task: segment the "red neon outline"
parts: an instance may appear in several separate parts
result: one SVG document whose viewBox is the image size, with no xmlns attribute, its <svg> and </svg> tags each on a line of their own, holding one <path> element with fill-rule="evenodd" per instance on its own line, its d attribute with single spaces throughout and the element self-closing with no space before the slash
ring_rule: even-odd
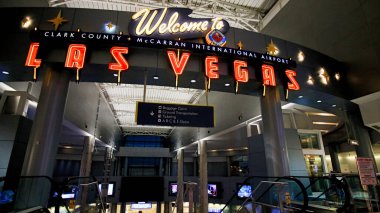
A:
<svg viewBox="0 0 380 213">
<path fill-rule="evenodd" d="M 219 69 L 218 62 L 218 57 L 214 56 L 207 56 L 205 59 L 205 72 L 207 77 L 211 79 L 218 79 L 219 77 L 219 72 L 218 74 Z"/>
<path fill-rule="evenodd" d="M 248 82 L 249 77 L 248 74 L 247 63 L 246 61 L 238 60 L 234 60 L 234 76 L 236 81 L 245 83 Z"/>
<path fill-rule="evenodd" d="M 40 44 L 38 43 L 31 43 L 30 46 L 27 57 L 25 65 L 26 66 L 39 68 L 41 64 L 41 59 L 36 59 L 38 50 Z"/>
<path fill-rule="evenodd" d="M 86 51 L 86 45 L 82 44 L 70 44 L 68 50 L 65 63 L 65 67 L 70 68 L 75 68 L 80 69 L 84 67 L 84 63 Z"/>
<path fill-rule="evenodd" d="M 294 70 L 286 70 L 285 73 L 286 75 L 290 81 L 291 82 L 288 82 L 287 86 L 289 90 L 299 90 L 300 88 L 299 84 L 295 78 L 294 78 L 296 75 L 296 71 Z"/>
<path fill-rule="evenodd" d="M 129 69 L 129 65 L 127 61 L 124 57 L 123 54 L 128 54 L 128 47 L 121 47 L 115 46 L 110 49 L 111 56 L 112 55 L 116 62 L 114 63 L 109 63 L 108 65 L 108 69 L 116 71 L 124 71 Z"/>
<path fill-rule="evenodd" d="M 262 66 L 262 74 L 263 84 L 267 86 L 276 86 L 276 81 L 275 77 L 274 70 L 273 66 L 264 64 Z"/>
<path fill-rule="evenodd" d="M 167 55 L 168 55 L 171 66 L 175 75 L 182 75 L 183 71 L 186 66 L 190 56 L 190 53 L 186 52 L 183 52 L 180 58 L 180 60 L 178 60 L 177 54 L 173 51 L 167 51 Z"/>
</svg>

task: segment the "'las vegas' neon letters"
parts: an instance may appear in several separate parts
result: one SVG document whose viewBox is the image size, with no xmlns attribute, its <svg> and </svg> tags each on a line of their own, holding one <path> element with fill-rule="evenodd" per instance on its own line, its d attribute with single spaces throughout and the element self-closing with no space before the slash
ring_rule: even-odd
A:
<svg viewBox="0 0 380 213">
<path fill-rule="evenodd" d="M 36 59 L 39 46 L 39 43 L 31 43 L 30 46 L 28 53 L 27 58 L 25 65 L 25 66 L 32 67 L 36 67 L 36 68 L 40 67 L 41 63 L 41 59 Z"/>
<path fill-rule="evenodd" d="M 112 55 L 116 62 L 114 63 L 109 63 L 108 68 L 108 69 L 116 71 L 123 71 L 128 70 L 129 66 L 129 65 L 123 54 L 128 54 L 128 47 L 115 47 L 117 46 L 113 47 L 110 50 L 111 55 Z"/>
<path fill-rule="evenodd" d="M 84 67 L 84 63 L 86 51 L 86 46 L 83 44 L 71 44 L 68 49 L 68 50 L 65 63 L 65 67 L 70 68 L 75 68 L 80 69 Z"/>
<path fill-rule="evenodd" d="M 249 77 L 248 74 L 247 63 L 246 61 L 236 60 L 234 62 L 234 76 L 236 81 L 239 82 L 244 82 L 242 83 L 248 82 Z"/>
<path fill-rule="evenodd" d="M 295 78 L 296 74 L 296 71 L 292 70 L 286 70 L 285 73 L 288 78 L 290 82 L 288 82 L 287 87 L 290 90 L 299 90 L 300 88 L 300 87 L 298 83 Z"/>
<path fill-rule="evenodd" d="M 178 59 L 177 54 L 176 55 L 175 51 L 167 51 L 167 53 L 169 60 L 171 64 L 171 66 L 175 75 L 182 75 L 183 72 L 185 67 L 186 67 L 188 61 L 190 57 L 190 53 L 186 52 L 182 53 L 181 57 L 179 58 Z"/>
<path fill-rule="evenodd" d="M 86 46 L 83 44 L 73 44 L 69 45 L 64 66 L 68 68 L 76 68 L 77 72 L 84 67 L 84 63 L 86 54 Z M 107 64 L 109 69 L 118 71 L 127 70 L 129 66 L 128 62 L 122 54 L 128 54 L 128 47 L 111 47 L 110 52 L 116 62 Z M 191 54 L 187 52 L 183 52 L 179 58 L 175 51 L 168 50 L 167 53 L 172 69 L 175 75 L 182 75 L 187 64 Z M 249 78 L 249 73 L 246 61 L 238 60 L 234 60 L 234 77 L 237 82 L 248 82 Z M 207 56 L 205 59 L 205 73 L 208 78 L 216 79 L 219 78 L 218 56 Z M 25 66 L 38 68 L 41 64 L 42 59 L 37 59 L 37 55 L 39 47 L 39 43 L 31 43 L 30 46 L 25 64 Z M 262 76 L 262 83 L 266 86 L 276 86 L 276 80 L 273 66 L 265 64 L 263 64 L 261 68 Z M 297 71 L 288 69 L 284 72 L 289 81 L 287 84 L 287 89 L 292 90 L 299 90 L 300 86 L 295 77 Z M 77 74 L 77 81 L 79 78 Z"/>
<path fill-rule="evenodd" d="M 205 70 L 206 76 L 210 79 L 217 79 L 219 78 L 219 74 L 218 72 L 219 68 L 218 63 L 218 57 L 214 56 L 207 56 L 205 59 Z"/>
<path fill-rule="evenodd" d="M 273 66 L 264 64 L 262 66 L 262 79 L 263 85 L 268 86 L 276 86 L 276 82 L 275 77 L 274 70 Z"/>
</svg>

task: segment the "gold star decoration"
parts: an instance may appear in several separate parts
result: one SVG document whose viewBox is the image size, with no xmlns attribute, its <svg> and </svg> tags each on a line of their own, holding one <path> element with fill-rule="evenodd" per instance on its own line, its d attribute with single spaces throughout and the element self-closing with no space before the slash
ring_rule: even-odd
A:
<svg viewBox="0 0 380 213">
<path fill-rule="evenodd" d="M 113 26 L 112 22 L 108 22 L 110 23 L 106 23 L 108 24 L 106 25 L 108 29 L 109 30 L 110 30 L 114 27 Z"/>
<path fill-rule="evenodd" d="M 271 41 L 268 45 L 266 49 L 267 49 L 267 53 L 270 55 L 277 55 L 279 53 L 279 49 L 277 47 L 273 42 L 272 39 Z"/>
<path fill-rule="evenodd" d="M 61 9 L 55 18 L 51 19 L 47 21 L 50 22 L 54 25 L 54 30 L 57 30 L 60 25 L 62 25 L 62 23 L 67 22 L 69 21 L 63 18 L 65 17 L 62 17 L 62 14 Z"/>
<path fill-rule="evenodd" d="M 240 51 L 241 50 L 243 49 L 243 44 L 240 40 L 237 44 L 237 45 Z"/>
</svg>

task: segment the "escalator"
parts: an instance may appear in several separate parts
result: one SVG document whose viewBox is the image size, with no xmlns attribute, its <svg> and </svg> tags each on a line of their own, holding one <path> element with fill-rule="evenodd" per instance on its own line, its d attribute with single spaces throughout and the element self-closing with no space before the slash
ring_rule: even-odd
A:
<svg viewBox="0 0 380 213">
<path fill-rule="evenodd" d="M 252 176 L 245 179 L 244 183 L 240 187 L 227 202 L 220 212 L 227 213 L 238 213 L 267 212 L 307 212 L 308 200 L 306 191 L 304 186 L 298 179 L 291 177 L 266 177 Z M 295 195 L 299 195 L 296 198 Z"/>
<path fill-rule="evenodd" d="M 368 212 L 370 211 L 379 212 L 380 210 L 379 198 L 380 196 L 379 194 L 380 190 L 378 186 L 362 186 L 360 181 L 360 177 L 357 175 L 351 174 L 353 175 L 345 175 L 344 178 L 347 183 L 348 186 L 350 191 L 352 207 L 353 208 L 355 212 Z M 380 179 L 379 175 L 377 178 Z"/>
<path fill-rule="evenodd" d="M 307 195 L 309 203 L 307 210 L 315 212 L 348 212 L 352 208 L 351 203 L 351 199 L 348 185 L 344 177 L 338 177 L 334 175 L 330 176 L 317 176 L 319 177 L 299 176 L 295 177 L 304 185 Z M 294 197 L 303 196 L 300 194 L 298 194 Z"/>
<path fill-rule="evenodd" d="M 221 212 L 226 213 L 233 213 L 272 212 L 350 212 L 354 208 L 351 201 L 351 195 L 348 182 L 344 177 L 333 176 L 311 177 L 306 176 L 290 177 L 248 177 L 241 188 L 245 185 L 249 185 L 251 189 L 251 193 L 246 193 L 244 199 L 238 195 L 242 193 L 240 189 L 230 198 Z"/>
</svg>

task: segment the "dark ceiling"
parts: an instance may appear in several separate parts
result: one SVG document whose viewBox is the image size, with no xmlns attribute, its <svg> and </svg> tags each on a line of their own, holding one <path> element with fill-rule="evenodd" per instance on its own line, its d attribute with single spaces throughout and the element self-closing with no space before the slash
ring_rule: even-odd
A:
<svg viewBox="0 0 380 213">
<path fill-rule="evenodd" d="M 261 33 L 267 34 L 305 46 L 325 54 L 347 64 L 348 68 L 346 73 L 351 91 L 350 99 L 356 98 L 376 92 L 380 90 L 380 86 L 379 82 L 380 76 L 380 0 L 335 0 L 331 1 L 327 0 L 293 0 L 288 2 L 285 6 L 272 20 L 269 24 L 262 29 Z"/>
</svg>

